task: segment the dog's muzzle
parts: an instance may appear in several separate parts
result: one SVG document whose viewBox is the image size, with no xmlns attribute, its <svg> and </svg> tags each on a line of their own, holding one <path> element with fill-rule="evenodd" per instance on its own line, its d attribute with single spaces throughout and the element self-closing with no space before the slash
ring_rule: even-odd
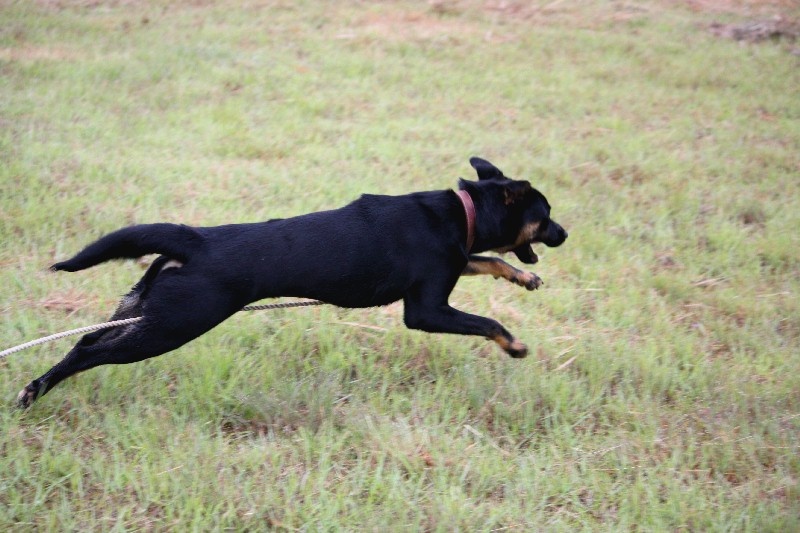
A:
<svg viewBox="0 0 800 533">
<path fill-rule="evenodd" d="M 540 236 L 539 241 L 549 247 L 557 247 L 564 243 L 568 236 L 568 232 L 563 227 L 551 220 L 550 220 L 546 231 L 544 235 Z"/>
<path fill-rule="evenodd" d="M 564 243 L 568 236 L 568 232 L 558 224 L 550 220 L 544 233 L 536 236 L 532 243 L 540 242 L 549 247 L 557 247 Z M 532 248 L 531 244 L 526 243 L 512 250 L 519 260 L 526 264 L 534 264 L 538 262 L 538 257 Z"/>
</svg>

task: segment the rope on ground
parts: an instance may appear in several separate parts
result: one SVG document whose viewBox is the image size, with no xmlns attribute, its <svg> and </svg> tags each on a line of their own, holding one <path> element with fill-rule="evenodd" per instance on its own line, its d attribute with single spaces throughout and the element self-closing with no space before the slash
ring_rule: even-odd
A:
<svg viewBox="0 0 800 533">
<path fill-rule="evenodd" d="M 136 323 L 144 318 L 140 316 L 96 324 L 58 333 L 27 342 L 5 350 L 0 353 L 0 359 L 5 358 L 6 356 L 31 347 L 60 339 L 66 337 L 103 329 Z M 272 310 L 276 309 L 300 307 L 321 305 L 325 302 L 314 300 L 289 302 L 271 304 L 253 305 L 243 307 L 240 311 Z"/>
</svg>

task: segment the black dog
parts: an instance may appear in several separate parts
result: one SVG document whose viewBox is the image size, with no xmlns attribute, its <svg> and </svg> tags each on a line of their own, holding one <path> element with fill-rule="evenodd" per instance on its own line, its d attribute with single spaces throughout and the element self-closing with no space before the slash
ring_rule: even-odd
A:
<svg viewBox="0 0 800 533">
<path fill-rule="evenodd" d="M 535 274 L 521 271 L 496 258 L 476 256 L 469 252 L 514 252 L 521 261 L 531 264 L 539 260 L 529 245 L 538 241 L 552 247 L 562 245 L 568 233 L 550 218 L 550 207 L 545 197 L 525 181 L 510 180 L 489 162 L 474 157 L 470 160 L 480 179 L 476 182 L 460 180 L 458 193 L 450 190 L 415 193 L 396 197 L 367 195 L 340 209 L 257 223 L 198 228 L 165 223 L 138 225 L 118 230 L 98 240 L 69 260 L 55 264 L 51 269 L 73 272 L 116 258 L 136 258 L 151 253 L 161 254 L 122 301 L 111 320 L 143 316 L 140 322 L 90 333 L 82 338 L 60 363 L 21 390 L 17 403 L 25 408 L 70 375 L 99 365 L 131 363 L 172 351 L 208 331 L 251 302 L 265 298 L 287 296 L 316 299 L 342 307 L 358 308 L 385 305 L 403 298 L 405 325 L 423 331 L 485 336 L 494 341 L 513 357 L 525 357 L 528 349 L 496 321 L 456 310 L 448 304 L 448 298 L 460 275 L 486 274 L 503 278 L 533 291 L 543 283 Z"/>
</svg>

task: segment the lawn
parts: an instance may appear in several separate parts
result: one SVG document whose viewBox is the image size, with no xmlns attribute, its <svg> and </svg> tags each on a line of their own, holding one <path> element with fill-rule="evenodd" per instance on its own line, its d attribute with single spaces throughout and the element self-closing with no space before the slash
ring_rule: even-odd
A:
<svg viewBox="0 0 800 533">
<path fill-rule="evenodd" d="M 16 392 L 63 357 L 76 337 L 10 355 L 0 363 L 0 530 L 232 530 L 509 531 L 799 531 L 800 520 L 800 42 L 785 38 L 743 43 L 711 31 L 712 25 L 800 19 L 796 1 L 495 1 L 459 0 L 370 2 L 252 1 L 0 1 L 0 350 L 43 335 L 104 321 L 149 262 L 119 261 L 70 275 L 46 270 L 100 235 L 128 224 L 164 221 L 206 225 L 263 220 L 341 206 L 365 192 L 388 194 L 455 187 L 458 177 L 475 178 L 467 158 L 478 154 L 543 191 L 571 238 L 560 249 L 537 248 L 544 287 L 535 293 L 492 279 L 465 278 L 450 299 L 460 309 L 497 318 L 532 349 L 529 358 L 514 361 L 485 339 L 421 333 L 404 328 L 401 304 L 361 311 L 329 307 L 242 313 L 174 353 L 133 365 L 101 367 L 67 380 L 27 411 L 14 409 Z"/>
</svg>

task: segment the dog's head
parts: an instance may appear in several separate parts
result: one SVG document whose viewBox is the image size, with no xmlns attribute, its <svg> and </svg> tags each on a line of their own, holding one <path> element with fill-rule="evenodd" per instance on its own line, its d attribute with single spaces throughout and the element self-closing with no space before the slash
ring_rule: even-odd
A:
<svg viewBox="0 0 800 533">
<path fill-rule="evenodd" d="M 560 225 L 550 218 L 550 206 L 546 198 L 527 181 L 508 179 L 497 167 L 485 160 L 473 156 L 469 161 L 478 174 L 478 182 L 460 180 L 459 188 L 468 191 L 476 206 L 476 216 L 477 234 L 476 245 L 480 244 L 482 249 L 500 252 L 512 252 L 524 263 L 533 264 L 538 261 L 537 255 L 532 251 L 531 243 L 542 243 L 550 247 L 560 246 L 566 239 L 568 234 Z"/>
</svg>

